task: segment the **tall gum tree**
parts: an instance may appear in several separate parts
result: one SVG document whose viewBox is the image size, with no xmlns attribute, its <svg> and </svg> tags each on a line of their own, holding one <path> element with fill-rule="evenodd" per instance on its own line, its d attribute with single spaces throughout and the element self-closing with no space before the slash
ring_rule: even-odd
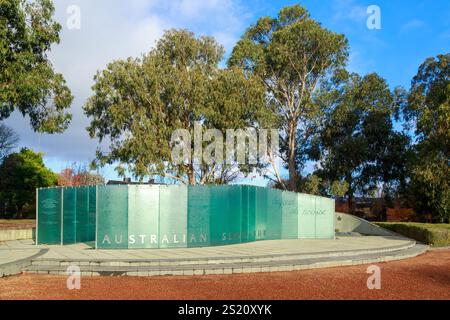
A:
<svg viewBox="0 0 450 320">
<path fill-rule="evenodd" d="M 228 62 L 230 66 L 238 66 L 248 73 L 257 77 L 265 87 L 267 98 L 267 112 L 274 113 L 278 119 L 277 124 L 280 130 L 281 154 L 279 155 L 287 167 L 289 175 L 287 187 L 278 173 L 276 179 L 283 187 L 295 191 L 297 187 L 299 166 L 303 165 L 298 162 L 297 148 L 300 141 L 307 140 L 308 136 L 313 134 L 318 105 L 311 102 L 312 98 L 321 80 L 329 76 L 345 65 L 348 57 L 348 43 L 344 35 L 331 32 L 312 19 L 306 9 L 298 5 L 283 8 L 279 13 L 277 18 L 265 17 L 260 18 L 257 23 L 248 29 L 235 47 Z"/>
<path fill-rule="evenodd" d="M 59 33 L 62 27 L 52 19 L 55 10 L 51 0 L 1 0 L 0 5 L 0 121 L 9 117 L 14 110 L 18 110 L 23 116 L 28 115 L 33 129 L 38 132 L 53 133 L 59 133 L 67 129 L 71 116 L 67 111 L 72 102 L 73 98 L 62 75 L 55 72 L 47 56 L 52 44 L 59 43 Z"/>
<path fill-rule="evenodd" d="M 260 83 L 247 76 L 239 68 L 219 69 L 219 63 L 223 57 L 224 49 L 211 37 L 196 37 L 193 33 L 186 30 L 168 30 L 157 43 L 155 48 L 143 57 L 113 62 L 95 76 L 94 94 L 84 107 L 85 114 L 92 119 L 88 130 L 92 138 L 97 138 L 101 141 L 106 139 L 111 142 L 109 151 L 97 151 L 97 161 L 99 165 L 119 163 L 125 163 L 134 176 L 140 179 L 149 176 L 160 176 L 188 184 L 225 183 L 236 177 L 237 168 L 220 163 L 195 165 L 194 161 L 178 164 L 173 162 L 171 138 L 175 130 L 183 129 L 188 130 L 193 141 L 195 124 L 200 123 L 206 128 L 215 128 L 225 135 L 226 129 L 238 129 L 253 125 L 258 113 L 264 104 L 264 91 Z M 118 165 L 119 174 L 124 174 L 124 166 Z M 194 144 L 191 140 L 189 148 L 194 155 Z"/>
</svg>

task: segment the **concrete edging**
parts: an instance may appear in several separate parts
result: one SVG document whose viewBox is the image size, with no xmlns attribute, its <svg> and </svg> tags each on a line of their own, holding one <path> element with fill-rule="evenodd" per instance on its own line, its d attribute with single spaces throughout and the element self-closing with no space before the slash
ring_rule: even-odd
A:
<svg viewBox="0 0 450 320">
<path fill-rule="evenodd" d="M 35 234 L 35 230 L 34 228 L 32 229 L 10 229 L 0 230 L 0 242 L 12 241 L 19 240 L 24 240 L 33 239 Z"/>
</svg>

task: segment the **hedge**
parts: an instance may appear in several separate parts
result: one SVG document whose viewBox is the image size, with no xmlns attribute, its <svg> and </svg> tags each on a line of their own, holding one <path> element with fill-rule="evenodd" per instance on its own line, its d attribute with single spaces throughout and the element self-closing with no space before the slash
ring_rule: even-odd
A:
<svg viewBox="0 0 450 320">
<path fill-rule="evenodd" d="M 439 247 L 450 246 L 450 224 L 439 224 L 417 223 L 388 223 L 380 222 L 375 224 L 402 235 L 420 242 L 428 244 L 435 247 Z"/>
</svg>

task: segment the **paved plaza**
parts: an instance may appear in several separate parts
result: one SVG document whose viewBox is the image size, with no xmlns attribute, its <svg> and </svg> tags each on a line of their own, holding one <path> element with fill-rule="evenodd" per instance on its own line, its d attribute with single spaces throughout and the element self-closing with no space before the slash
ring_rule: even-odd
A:
<svg viewBox="0 0 450 320">
<path fill-rule="evenodd" d="M 218 258 L 254 256 L 329 253 L 334 252 L 338 254 L 346 251 L 380 249 L 390 247 L 402 246 L 412 243 L 410 239 L 398 237 L 385 237 L 372 236 L 368 237 L 340 237 L 335 240 L 284 240 L 262 241 L 250 243 L 215 247 L 166 249 L 132 249 L 116 250 L 97 250 L 88 244 L 80 244 L 60 246 L 37 245 L 31 240 L 12 241 L 0 243 L 0 265 L 6 263 L 22 259 L 42 253 L 37 259 L 84 260 L 136 260 L 143 259 L 147 260 L 156 259 L 182 259 Z"/>
<path fill-rule="evenodd" d="M 281 240 L 265 241 L 216 247 L 167 249 L 104 250 L 94 249 L 92 243 L 61 246 L 35 245 L 32 240 L 13 241 L 0 243 L 0 270 L 3 276 L 17 274 L 23 271 L 42 274 L 65 274 L 68 265 L 79 265 L 84 275 L 138 275 L 143 276 L 212 274 L 287 271 L 313 268 L 361 264 L 403 259 L 420 255 L 429 247 L 417 244 L 413 240 L 396 236 L 345 236 L 330 240 Z"/>
</svg>

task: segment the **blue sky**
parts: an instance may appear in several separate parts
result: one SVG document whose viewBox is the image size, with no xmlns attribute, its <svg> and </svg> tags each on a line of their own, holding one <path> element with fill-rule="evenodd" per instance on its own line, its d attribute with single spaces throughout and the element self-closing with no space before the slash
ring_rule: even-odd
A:
<svg viewBox="0 0 450 320">
<path fill-rule="evenodd" d="M 391 0 L 387 1 L 317 0 L 310 0 L 301 2 L 310 12 L 312 16 L 330 30 L 345 34 L 349 40 L 350 48 L 349 70 L 361 73 L 377 72 L 386 79 L 391 86 L 401 85 L 409 88 L 411 79 L 416 73 L 419 65 L 428 57 L 450 51 L 450 1 L 441 0 L 415 1 Z M 258 8 L 255 15 L 276 15 L 281 7 L 299 3 L 295 1 L 274 1 L 272 5 L 267 2 L 258 0 L 249 2 L 249 7 Z M 366 8 L 370 5 L 376 5 L 380 7 L 381 13 L 381 30 L 369 30 L 366 25 L 368 16 Z"/>
<path fill-rule="evenodd" d="M 167 28 L 187 28 L 198 34 L 212 35 L 225 46 L 228 54 L 247 27 L 262 16 L 275 16 L 282 7 L 299 3 L 308 9 L 313 17 L 329 29 L 345 34 L 349 40 L 350 48 L 349 70 L 362 74 L 376 72 L 386 79 L 391 87 L 401 85 L 407 88 L 421 63 L 428 57 L 450 52 L 450 0 L 428 0 L 414 1 L 396 0 L 386 1 L 338 0 L 278 1 L 200 0 L 94 0 L 59 0 L 54 2 L 56 7 L 56 19 L 62 24 L 61 43 L 53 48 L 50 58 L 56 70 L 64 75 L 75 96 L 72 112 L 74 117 L 71 127 L 62 135 L 39 135 L 32 132 L 27 119 L 16 113 L 5 122 L 21 136 L 21 146 L 30 147 L 45 154 L 45 163 L 55 171 L 59 171 L 73 161 L 88 162 L 95 156 L 97 141 L 90 140 L 85 130 L 89 120 L 83 115 L 82 106 L 91 93 L 92 78 L 96 71 L 112 60 L 136 56 L 149 50 Z M 369 30 L 366 23 L 369 16 L 367 9 L 369 5 L 377 5 L 381 11 L 381 30 Z M 72 5 L 79 6 L 82 27 L 78 30 L 69 30 L 66 23 L 69 16 L 67 9 Z M 101 172 L 109 179 L 117 178 L 112 168 L 104 168 Z M 256 180 L 243 182 L 262 184 Z"/>
</svg>

